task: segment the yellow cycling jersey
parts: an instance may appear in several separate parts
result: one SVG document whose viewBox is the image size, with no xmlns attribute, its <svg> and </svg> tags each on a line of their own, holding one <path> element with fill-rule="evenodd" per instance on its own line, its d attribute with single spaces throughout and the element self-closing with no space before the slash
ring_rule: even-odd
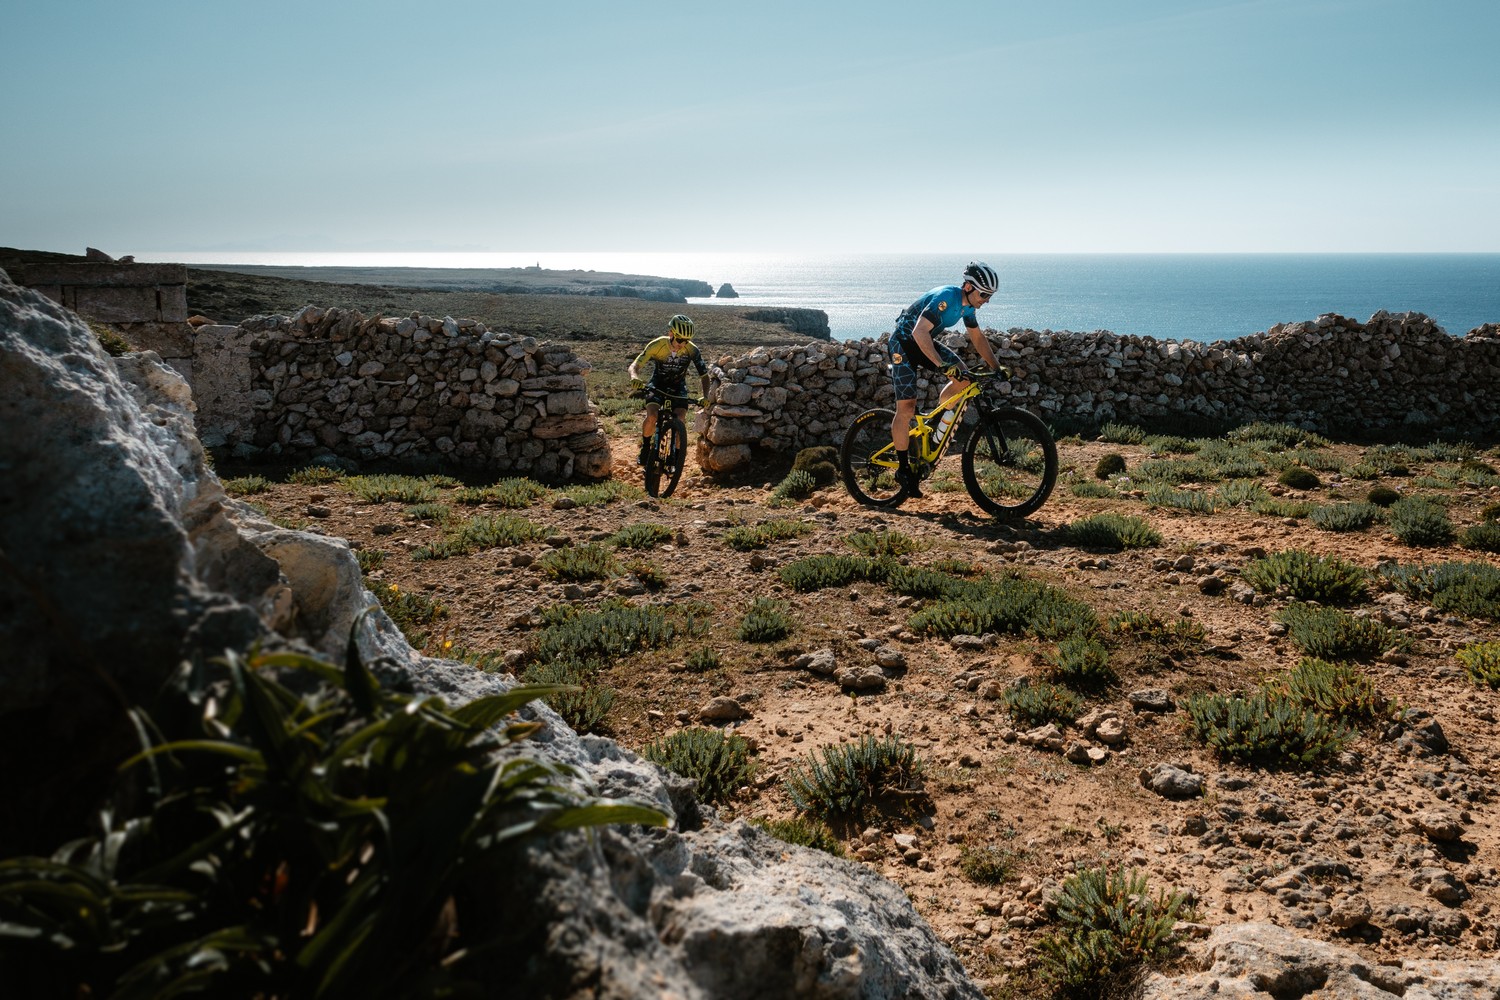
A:
<svg viewBox="0 0 1500 1000">
<path fill-rule="evenodd" d="M 669 385 L 680 384 L 684 381 L 687 369 L 690 364 L 695 367 L 699 376 L 706 376 L 708 370 L 699 350 L 692 342 L 685 342 L 674 354 L 671 337 L 661 336 L 649 342 L 634 361 L 638 371 L 641 364 L 648 361 L 655 365 L 650 381 L 659 385 Z"/>
</svg>

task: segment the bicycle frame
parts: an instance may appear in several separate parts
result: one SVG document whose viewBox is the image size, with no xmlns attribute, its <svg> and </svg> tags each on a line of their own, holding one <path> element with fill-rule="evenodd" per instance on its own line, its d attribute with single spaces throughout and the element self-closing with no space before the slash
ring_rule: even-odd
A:
<svg viewBox="0 0 1500 1000">
<path fill-rule="evenodd" d="M 940 460 L 952 440 L 970 401 L 980 396 L 983 390 L 983 380 L 1000 373 L 974 372 L 969 385 L 946 403 L 941 403 L 926 413 L 918 412 L 915 416 L 916 425 L 910 433 L 914 453 L 908 459 L 922 467 L 934 465 Z M 899 465 L 893 443 L 881 449 L 870 457 L 871 464 L 895 470 Z M 938 423 L 944 411 L 952 411 L 953 417 L 946 430 L 940 437 L 936 436 Z"/>
</svg>

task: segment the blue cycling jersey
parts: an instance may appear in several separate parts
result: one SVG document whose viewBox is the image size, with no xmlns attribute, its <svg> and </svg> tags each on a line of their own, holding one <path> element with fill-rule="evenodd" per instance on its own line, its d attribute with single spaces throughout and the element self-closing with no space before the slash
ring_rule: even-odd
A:
<svg viewBox="0 0 1500 1000">
<path fill-rule="evenodd" d="M 926 317 L 936 331 L 952 326 L 961 319 L 966 327 L 971 329 L 979 327 L 975 307 L 963 305 L 962 286 L 948 285 L 932 289 L 913 303 L 897 317 L 894 335 L 904 338 L 912 333 L 921 317 Z"/>
</svg>

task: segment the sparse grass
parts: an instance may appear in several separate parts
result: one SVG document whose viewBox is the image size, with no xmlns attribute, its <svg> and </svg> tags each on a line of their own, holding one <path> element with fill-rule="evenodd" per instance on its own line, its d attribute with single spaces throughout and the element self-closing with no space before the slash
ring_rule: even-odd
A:
<svg viewBox="0 0 1500 1000">
<path fill-rule="evenodd" d="M 1085 869 L 1066 879 L 1050 904 L 1062 929 L 1046 934 L 1038 944 L 1043 979 L 1050 984 L 1055 996 L 1069 998 L 1095 998 L 1130 996 L 1144 968 L 1165 958 L 1171 953 L 1175 923 L 1191 911 L 1185 894 L 1149 891 L 1146 876 L 1106 866 Z"/>
<path fill-rule="evenodd" d="M 738 551 L 747 551 L 766 547 L 772 542 L 805 536 L 815 530 L 813 526 L 802 521 L 783 518 L 775 518 L 752 525 L 738 525 L 731 528 L 725 533 L 725 541 L 732 548 Z"/>
<path fill-rule="evenodd" d="M 1066 725 L 1072 722 L 1082 710 L 1083 700 L 1068 688 L 1043 681 L 1032 680 L 1006 688 L 1002 695 L 1001 701 L 1018 725 L 1033 728 L 1051 723 Z"/>
<path fill-rule="evenodd" d="M 1301 603 L 1293 603 L 1275 617 L 1288 627 L 1289 636 L 1305 655 L 1324 660 L 1367 660 L 1389 649 L 1403 648 L 1408 644 L 1404 637 L 1373 619 L 1356 617 L 1335 608 L 1323 608 Z"/>
<path fill-rule="evenodd" d="M 1189 699 L 1185 706 L 1194 735 L 1222 758 L 1257 763 L 1272 767 L 1294 767 L 1315 764 L 1337 754 L 1348 743 L 1350 732 L 1328 716 L 1304 705 L 1300 699 L 1273 688 L 1264 688 L 1248 696 L 1211 694 L 1200 694 Z"/>
<path fill-rule="evenodd" d="M 1463 548 L 1480 551 L 1493 552 L 1500 552 L 1500 523 L 1490 522 L 1485 522 L 1467 528 L 1459 535 L 1459 543 Z"/>
<path fill-rule="evenodd" d="M 327 485 L 337 482 L 343 477 L 343 473 L 335 469 L 319 465 L 311 465 L 294 471 L 287 476 L 287 482 L 292 484 L 313 486 L 320 485 Z"/>
<path fill-rule="evenodd" d="M 1100 440 L 1111 443 L 1132 445 L 1141 444 L 1146 440 L 1146 433 L 1144 429 L 1135 425 L 1108 422 L 1101 427 L 1099 433 Z"/>
<path fill-rule="evenodd" d="M 419 592 L 403 590 L 396 583 L 374 589 L 376 596 L 386 613 L 405 636 L 412 647 L 419 650 L 426 648 L 430 635 L 428 630 L 437 622 L 448 617 L 450 613 L 447 607 Z"/>
<path fill-rule="evenodd" d="M 1016 869 L 1020 859 L 1016 849 L 992 843 L 972 844 L 966 843 L 961 848 L 958 862 L 959 870 L 966 879 L 977 884 L 992 886 L 1002 884 L 1010 878 Z"/>
<path fill-rule="evenodd" d="M 925 764 L 914 747 L 895 736 L 879 739 L 866 735 L 856 744 L 825 745 L 793 766 L 785 782 L 787 794 L 798 811 L 823 820 L 861 820 L 891 792 L 907 790 L 921 777 Z"/>
<path fill-rule="evenodd" d="M 1361 530 L 1371 525 L 1381 516 L 1382 508 L 1370 503 L 1340 503 L 1336 504 L 1314 506 L 1309 515 L 1309 520 L 1315 526 L 1321 529 L 1334 532 L 1345 532 Z"/>
<path fill-rule="evenodd" d="M 1442 506 L 1425 498 L 1411 497 L 1394 502 L 1388 510 L 1388 523 L 1391 530 L 1402 543 L 1413 547 L 1428 547 L 1446 545 L 1453 540 L 1455 531 L 1446 511 Z"/>
<path fill-rule="evenodd" d="M 472 506 L 490 504 L 509 509 L 526 509 L 551 492 L 546 486 L 526 478 L 514 477 L 501 480 L 490 486 L 461 488 L 454 493 L 452 502 Z"/>
<path fill-rule="evenodd" d="M 1380 573 L 1399 590 L 1409 596 L 1429 602 L 1439 610 L 1471 617 L 1500 621 L 1500 569 L 1488 563 L 1475 561 L 1471 562 L 1447 562 L 1431 565 L 1406 565 L 1387 563 L 1380 566 Z"/>
<path fill-rule="evenodd" d="M 773 490 L 767 501 L 769 506 L 782 506 L 809 498 L 820 486 L 813 472 L 808 470 L 792 469 Z"/>
<path fill-rule="evenodd" d="M 664 525 L 652 523 L 638 523 L 623 527 L 606 539 L 605 544 L 624 549 L 651 549 L 672 539 L 674 535 L 672 529 Z"/>
<path fill-rule="evenodd" d="M 487 549 L 512 546 L 539 539 L 545 534 L 545 529 L 524 518 L 511 515 L 477 516 L 456 526 L 451 526 L 443 539 L 431 545 L 413 549 L 411 558 L 415 561 L 444 559 L 467 555 Z"/>
</svg>

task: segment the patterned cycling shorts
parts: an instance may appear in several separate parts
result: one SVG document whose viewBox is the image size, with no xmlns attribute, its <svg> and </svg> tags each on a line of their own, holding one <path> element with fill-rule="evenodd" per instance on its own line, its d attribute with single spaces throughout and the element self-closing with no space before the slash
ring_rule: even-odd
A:
<svg viewBox="0 0 1500 1000">
<path fill-rule="evenodd" d="M 962 363 L 955 352 L 935 339 L 933 345 L 941 361 L 941 365 L 934 365 L 915 343 L 900 337 L 891 339 L 889 346 L 891 361 L 889 368 L 893 380 L 896 401 L 917 399 L 918 368 L 940 372 L 942 367 Z"/>
</svg>

